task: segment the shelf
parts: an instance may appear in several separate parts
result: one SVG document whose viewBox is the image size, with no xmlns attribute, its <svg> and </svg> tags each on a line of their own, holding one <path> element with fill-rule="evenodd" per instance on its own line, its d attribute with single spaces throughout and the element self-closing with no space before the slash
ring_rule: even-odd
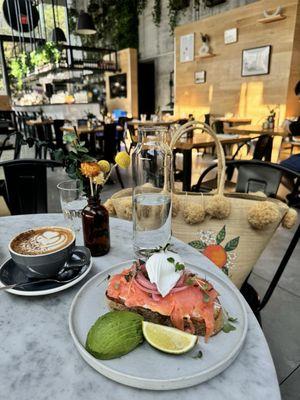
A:
<svg viewBox="0 0 300 400">
<path fill-rule="evenodd" d="M 215 55 L 217 54 L 209 53 L 205 55 L 196 55 L 195 58 L 196 60 L 201 59 L 209 58 L 217 56 Z"/>
<path fill-rule="evenodd" d="M 277 15 L 265 18 L 260 19 L 256 22 L 262 23 L 264 24 L 273 22 L 285 19 L 287 17 L 284 15 L 279 14 Z"/>
</svg>

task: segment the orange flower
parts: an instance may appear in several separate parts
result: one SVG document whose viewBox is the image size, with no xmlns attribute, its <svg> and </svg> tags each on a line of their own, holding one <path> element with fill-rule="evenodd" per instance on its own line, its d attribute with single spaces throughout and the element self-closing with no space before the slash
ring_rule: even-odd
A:
<svg viewBox="0 0 300 400">
<path fill-rule="evenodd" d="M 98 162 L 85 162 L 81 163 L 81 171 L 83 175 L 89 178 L 90 177 L 94 177 L 98 175 L 100 171 L 100 166 L 96 163 Z"/>
</svg>

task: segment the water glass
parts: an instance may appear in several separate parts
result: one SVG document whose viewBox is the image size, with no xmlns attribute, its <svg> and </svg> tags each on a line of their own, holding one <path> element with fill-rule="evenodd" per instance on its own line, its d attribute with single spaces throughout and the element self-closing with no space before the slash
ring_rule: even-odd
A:
<svg viewBox="0 0 300 400">
<path fill-rule="evenodd" d="M 82 190 L 82 182 L 79 180 L 68 180 L 62 182 L 57 185 L 58 190 L 59 190 L 61 206 L 64 217 L 67 224 L 75 233 L 78 244 L 83 242 L 82 235 L 82 218 L 81 213 L 83 209 L 87 204 L 87 200 Z"/>
<path fill-rule="evenodd" d="M 139 141 L 132 156 L 133 192 L 133 245 L 136 256 L 140 258 L 146 258 L 150 255 L 159 247 L 164 246 L 170 241 L 171 233 L 171 201 L 172 153 L 164 140 L 166 133 L 166 128 L 161 127 L 139 128 Z"/>
</svg>

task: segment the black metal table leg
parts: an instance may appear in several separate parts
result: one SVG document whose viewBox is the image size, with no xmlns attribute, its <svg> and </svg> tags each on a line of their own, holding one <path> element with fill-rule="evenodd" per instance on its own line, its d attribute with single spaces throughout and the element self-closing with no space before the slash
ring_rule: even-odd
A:
<svg viewBox="0 0 300 400">
<path fill-rule="evenodd" d="M 183 191 L 190 191 L 191 189 L 191 184 L 192 164 L 192 149 L 188 150 L 183 150 L 183 187 L 182 185 Z"/>
</svg>

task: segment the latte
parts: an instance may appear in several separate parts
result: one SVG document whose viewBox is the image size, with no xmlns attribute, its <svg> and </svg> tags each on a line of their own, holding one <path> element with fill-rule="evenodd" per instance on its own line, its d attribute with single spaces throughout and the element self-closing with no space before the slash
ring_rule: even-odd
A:
<svg viewBox="0 0 300 400">
<path fill-rule="evenodd" d="M 74 235 L 72 231 L 68 229 L 61 227 L 43 227 L 29 230 L 20 234 L 13 239 L 10 245 L 11 249 L 15 252 L 22 255 L 36 255 L 49 254 L 57 251 L 64 248 L 71 243 L 74 239 Z"/>
</svg>

